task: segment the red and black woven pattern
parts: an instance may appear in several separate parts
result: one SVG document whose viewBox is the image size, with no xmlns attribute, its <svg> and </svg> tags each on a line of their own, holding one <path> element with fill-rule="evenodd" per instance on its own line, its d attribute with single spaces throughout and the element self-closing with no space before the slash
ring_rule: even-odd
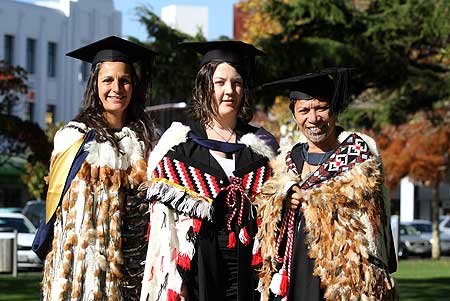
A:
<svg viewBox="0 0 450 301">
<path fill-rule="evenodd" d="M 296 174 L 300 174 L 299 173 L 295 164 L 293 160 L 292 159 L 291 155 L 292 151 L 288 151 L 285 158 L 286 165 L 287 167 L 287 171 L 288 173 L 292 171 L 293 172 Z"/>
<path fill-rule="evenodd" d="M 353 133 L 346 138 L 338 147 L 334 153 L 304 182 L 301 188 L 303 189 L 307 189 L 331 178 L 340 173 L 350 170 L 352 167 L 369 159 L 373 156 L 366 142 L 360 137 L 357 134 Z"/>
<path fill-rule="evenodd" d="M 214 199 L 220 191 L 221 187 L 220 188 L 218 179 L 212 175 L 202 171 L 200 169 L 171 157 L 165 156 L 159 163 L 153 174 L 153 178 L 165 178 L 174 183 L 182 186 L 192 191 L 194 191 L 208 198 Z"/>
<path fill-rule="evenodd" d="M 269 179 L 271 174 L 271 170 L 267 163 L 264 165 L 259 167 L 255 170 L 248 173 L 244 175 L 242 184 L 247 194 L 253 196 L 260 192 L 263 184 Z"/>
</svg>

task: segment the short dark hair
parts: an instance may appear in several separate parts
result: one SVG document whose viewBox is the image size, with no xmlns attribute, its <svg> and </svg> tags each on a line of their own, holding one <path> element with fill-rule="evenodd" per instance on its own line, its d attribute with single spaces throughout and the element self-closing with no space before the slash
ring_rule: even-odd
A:
<svg viewBox="0 0 450 301">
<path fill-rule="evenodd" d="M 243 79 L 244 92 L 242 97 L 241 106 L 238 113 L 238 119 L 246 123 L 250 122 L 253 117 L 253 97 L 252 80 L 246 74 L 246 72 L 241 72 L 240 67 L 227 62 L 217 61 L 212 61 L 203 65 L 200 69 L 197 74 L 193 91 L 192 114 L 199 120 L 202 125 L 207 125 L 212 123 L 214 117 L 218 116 L 218 111 L 217 102 L 211 100 L 215 98 L 214 90 L 213 75 L 219 64 L 226 63 L 234 67 Z"/>
</svg>

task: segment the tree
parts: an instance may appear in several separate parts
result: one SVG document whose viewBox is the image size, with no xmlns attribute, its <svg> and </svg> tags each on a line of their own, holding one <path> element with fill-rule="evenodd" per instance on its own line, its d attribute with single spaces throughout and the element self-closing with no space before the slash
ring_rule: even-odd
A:
<svg viewBox="0 0 450 301">
<path fill-rule="evenodd" d="M 49 161 L 47 158 L 45 162 L 39 160 L 35 160 L 28 162 L 25 167 L 25 172 L 23 176 L 22 175 L 22 180 L 27 187 L 28 193 L 35 199 L 40 200 L 44 200 L 47 192 L 47 187 L 45 179 L 49 172 Z M 45 131 L 46 138 L 49 147 L 50 147 L 56 133 L 63 125 L 63 123 L 58 123 L 55 125 L 48 125 Z M 50 151 L 50 149 L 47 150 Z"/>
<path fill-rule="evenodd" d="M 406 121 L 409 115 L 424 108 L 429 109 L 432 104 L 450 95 L 450 7 L 447 0 L 428 1 L 410 0 L 382 0 L 362 1 L 340 0 L 336 1 L 322 0 L 247 0 L 240 3 L 241 8 L 248 13 L 245 31 L 249 41 L 257 44 L 269 54 L 265 59 L 263 81 L 270 81 L 279 78 L 292 76 L 334 65 L 343 65 L 356 67 L 353 89 L 357 105 L 366 99 L 358 97 L 370 88 L 372 96 L 369 100 L 375 103 L 373 109 L 353 107 L 352 118 L 356 115 L 361 116 L 362 120 L 353 120 L 355 126 L 361 126 L 370 119 L 370 124 L 375 125 L 389 123 L 400 124 Z M 261 95 L 261 99 L 268 104 L 272 103 L 274 94 L 269 91 Z M 275 30 L 270 34 L 260 31 L 268 24 L 274 24 Z M 368 114 L 355 114 L 354 111 L 373 111 Z"/>
<path fill-rule="evenodd" d="M 185 41 L 204 41 L 205 39 L 200 32 L 194 37 L 188 35 L 171 28 L 167 25 L 152 11 L 151 7 L 145 6 L 141 6 L 135 9 L 140 22 L 146 27 L 148 34 L 148 40 L 144 42 L 140 42 L 136 38 L 130 37 L 132 41 L 146 45 L 158 53 L 155 59 L 155 68 L 157 68 L 152 74 L 153 78 L 152 85 L 152 104 L 158 104 L 172 102 L 189 99 L 192 93 L 193 82 L 198 67 L 199 59 L 197 55 L 178 46 L 178 43 Z"/>
<path fill-rule="evenodd" d="M 0 166 L 8 164 L 13 164 L 11 159 L 14 157 L 21 157 L 27 160 L 25 168 L 24 184 L 28 187 L 29 194 L 38 199 L 42 199 L 42 194 L 44 191 L 44 180 L 43 176 L 47 173 L 51 150 L 51 145 L 46 135 L 39 125 L 29 121 L 25 121 L 11 114 L 13 108 L 20 100 L 20 96 L 24 94 L 28 91 L 26 71 L 20 67 L 16 67 L 10 66 L 6 61 L 0 61 L 0 149 L 1 153 L 0 160 Z"/>
<path fill-rule="evenodd" d="M 410 123 L 399 126 L 392 126 L 384 128 L 378 139 L 379 145 L 384 162 L 385 173 L 388 187 L 392 189 L 400 183 L 401 178 L 408 176 L 415 182 L 431 188 L 432 192 L 432 213 L 433 235 L 432 258 L 440 258 L 439 219 L 440 198 L 438 188 L 440 183 L 448 178 L 450 173 L 449 157 L 450 153 L 450 114 L 447 108 L 427 111 L 417 115 Z"/>
<path fill-rule="evenodd" d="M 12 108 L 20 99 L 19 95 L 27 93 L 29 87 L 26 85 L 27 75 L 26 70 L 19 66 L 12 66 L 7 62 L 3 60 L 0 60 L 0 113 L 5 114 L 9 114 Z"/>
<path fill-rule="evenodd" d="M 24 94 L 28 91 L 28 87 L 26 83 L 27 77 L 26 71 L 19 66 L 15 67 L 10 65 L 4 61 L 0 61 L 0 147 L 2 155 L 0 159 L 0 166 L 8 163 L 10 158 L 16 156 L 27 158 L 29 162 L 39 161 L 45 164 L 48 162 L 51 149 L 47 141 L 45 134 L 36 123 L 25 121 L 11 114 L 13 106 L 17 104 L 20 99 L 20 96 Z"/>
</svg>

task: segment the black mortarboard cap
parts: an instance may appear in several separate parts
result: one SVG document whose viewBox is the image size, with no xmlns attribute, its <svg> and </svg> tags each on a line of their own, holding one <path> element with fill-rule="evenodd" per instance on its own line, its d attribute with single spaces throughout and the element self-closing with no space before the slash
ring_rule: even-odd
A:
<svg viewBox="0 0 450 301">
<path fill-rule="evenodd" d="M 207 63 L 215 61 L 220 62 L 225 62 L 230 63 L 236 67 L 241 75 L 246 78 L 248 87 L 252 88 L 254 84 L 255 71 L 255 57 L 265 55 L 265 53 L 258 49 L 254 45 L 239 41 L 230 40 L 228 41 L 219 41 L 197 42 L 183 42 L 178 45 L 186 49 L 197 52 L 203 56 L 200 63 L 200 68 Z"/>
<path fill-rule="evenodd" d="M 129 63 L 133 63 L 140 60 L 148 60 L 154 57 L 155 52 L 147 48 L 116 36 L 110 36 L 92 43 L 70 52 L 65 55 L 88 62 L 94 65 L 99 62 L 112 61 L 119 61 Z"/>
<path fill-rule="evenodd" d="M 282 89 L 289 89 L 289 95 L 291 100 L 306 99 L 311 99 L 315 98 L 330 101 L 332 111 L 338 113 L 344 110 L 347 106 L 349 102 L 351 79 L 351 72 L 352 68 L 338 67 L 332 67 L 313 73 L 309 73 L 264 84 L 263 87 L 278 87 Z"/>
<path fill-rule="evenodd" d="M 257 49 L 254 45 L 242 42 L 243 41 L 209 41 L 207 42 L 183 42 L 179 44 L 181 46 L 199 53 L 204 56 L 203 57 L 200 64 L 202 66 L 207 63 L 213 61 L 221 61 L 241 65 L 249 60 L 254 61 L 255 56 L 261 56 L 265 53 Z"/>
</svg>

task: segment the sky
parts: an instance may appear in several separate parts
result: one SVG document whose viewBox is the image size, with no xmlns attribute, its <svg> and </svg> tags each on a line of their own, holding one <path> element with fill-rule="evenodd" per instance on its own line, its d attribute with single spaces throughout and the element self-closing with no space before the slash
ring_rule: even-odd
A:
<svg viewBox="0 0 450 301">
<path fill-rule="evenodd" d="M 125 37 L 130 36 L 134 36 L 141 40 L 147 40 L 147 33 L 144 27 L 137 20 L 135 8 L 143 4 L 152 8 L 153 12 L 160 16 L 162 7 L 175 4 L 183 5 L 202 6 L 208 6 L 208 40 L 213 40 L 222 35 L 232 38 L 233 30 L 233 4 L 239 1 L 237 0 L 114 0 L 114 4 L 116 9 L 122 12 L 122 35 Z"/>
<path fill-rule="evenodd" d="M 133 36 L 142 41 L 147 39 L 147 33 L 143 25 L 139 23 L 135 12 L 135 8 L 142 5 L 150 6 L 155 13 L 160 16 L 162 7 L 175 4 L 183 5 L 202 6 L 208 6 L 208 40 L 213 40 L 223 35 L 232 38 L 233 30 L 233 4 L 239 1 L 237 0 L 113 0 L 115 9 L 120 11 L 122 14 L 122 36 L 124 37 Z M 18 0 L 22 2 L 36 2 L 33 0 Z M 58 0 L 43 0 L 46 1 L 53 1 L 58 2 Z"/>
</svg>

